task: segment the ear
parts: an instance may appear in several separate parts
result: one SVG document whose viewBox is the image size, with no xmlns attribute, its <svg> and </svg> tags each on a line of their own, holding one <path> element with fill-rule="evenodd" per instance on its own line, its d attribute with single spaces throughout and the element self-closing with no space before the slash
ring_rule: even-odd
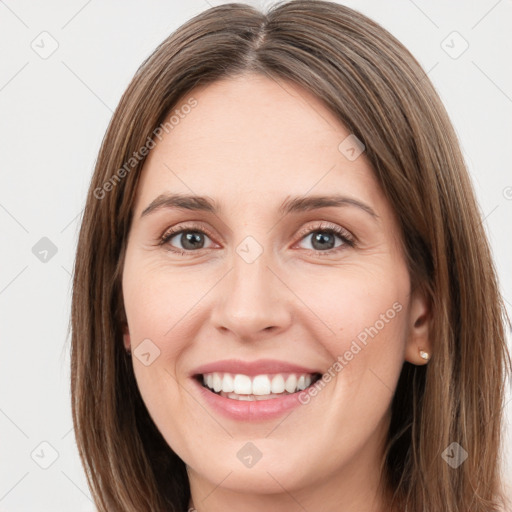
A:
<svg viewBox="0 0 512 512">
<path fill-rule="evenodd" d="M 432 354 L 431 329 L 431 311 L 430 304 L 425 293 L 418 288 L 412 293 L 409 311 L 408 326 L 408 337 L 405 350 L 405 360 L 415 365 L 423 365 L 427 363 Z M 427 358 L 421 357 L 420 351 L 423 355 L 428 354 Z"/>
<path fill-rule="evenodd" d="M 123 323 L 123 343 L 126 351 L 129 352 L 131 351 L 131 341 L 127 323 Z"/>
</svg>

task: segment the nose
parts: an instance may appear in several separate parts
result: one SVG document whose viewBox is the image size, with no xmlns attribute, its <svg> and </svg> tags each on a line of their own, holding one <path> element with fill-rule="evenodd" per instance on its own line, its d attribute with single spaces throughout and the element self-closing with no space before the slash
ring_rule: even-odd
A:
<svg viewBox="0 0 512 512">
<path fill-rule="evenodd" d="M 247 342 L 276 336 L 280 332 L 285 330 L 290 326 L 292 317 L 291 309 L 292 304 L 290 299 L 293 295 L 282 280 L 278 277 L 277 272 L 269 267 L 265 252 L 251 264 L 235 254 L 232 270 L 222 279 L 222 285 L 218 287 L 212 314 L 213 325 L 225 334 L 229 332 L 241 341 Z"/>
</svg>

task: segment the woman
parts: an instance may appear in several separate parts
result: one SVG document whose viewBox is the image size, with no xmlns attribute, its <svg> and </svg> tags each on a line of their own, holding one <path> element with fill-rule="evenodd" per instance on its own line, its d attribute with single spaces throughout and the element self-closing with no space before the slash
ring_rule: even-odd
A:
<svg viewBox="0 0 512 512">
<path fill-rule="evenodd" d="M 511 364 L 505 341 L 506 317 L 476 200 L 452 126 L 434 88 L 414 58 L 392 35 L 357 11 L 322 0 L 281 3 L 265 15 L 240 3 L 208 9 L 179 28 L 140 66 L 115 112 L 102 145 L 88 195 L 76 256 L 72 312 L 72 405 L 78 446 L 97 507 L 103 511 L 260 510 L 486 512 L 505 508 L 499 465 L 504 381 Z"/>
</svg>

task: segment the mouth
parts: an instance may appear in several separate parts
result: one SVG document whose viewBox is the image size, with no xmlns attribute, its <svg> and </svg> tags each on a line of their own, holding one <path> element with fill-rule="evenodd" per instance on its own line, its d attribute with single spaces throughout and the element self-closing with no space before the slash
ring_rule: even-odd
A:
<svg viewBox="0 0 512 512">
<path fill-rule="evenodd" d="M 277 373 L 253 375 L 248 375 L 241 373 L 217 372 L 211 372 L 194 375 L 195 380 L 204 388 L 215 395 L 231 400 L 244 401 L 265 401 L 277 399 L 290 395 L 296 395 L 311 386 L 321 378 L 321 373 Z"/>
</svg>

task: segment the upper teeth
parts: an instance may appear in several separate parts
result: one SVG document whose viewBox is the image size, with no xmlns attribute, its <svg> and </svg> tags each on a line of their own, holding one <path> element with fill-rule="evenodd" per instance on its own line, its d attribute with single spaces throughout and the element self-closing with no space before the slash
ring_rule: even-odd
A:
<svg viewBox="0 0 512 512">
<path fill-rule="evenodd" d="M 312 374 L 276 374 L 270 375 L 264 374 L 251 377 L 243 374 L 235 374 L 214 372 L 203 375 L 203 383 L 208 387 L 216 392 L 224 392 L 228 393 L 233 392 L 237 394 L 248 395 L 263 395 L 285 393 L 293 393 L 298 390 L 302 390 L 311 385 L 312 379 Z"/>
</svg>

